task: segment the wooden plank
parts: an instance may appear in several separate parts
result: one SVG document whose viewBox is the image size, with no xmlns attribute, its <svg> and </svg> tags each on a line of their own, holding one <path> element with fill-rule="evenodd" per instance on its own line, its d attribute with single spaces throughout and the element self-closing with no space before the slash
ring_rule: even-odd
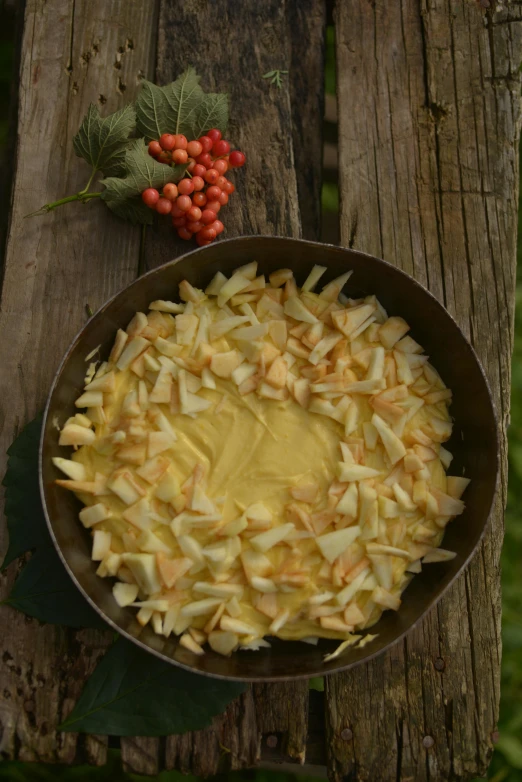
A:
<svg viewBox="0 0 522 782">
<path fill-rule="evenodd" d="M 230 139 L 247 154 L 247 167 L 233 177 L 238 189 L 221 215 L 226 228 L 226 236 L 257 233 L 301 236 L 304 220 L 308 223 L 307 236 L 317 236 L 319 228 L 320 175 L 319 170 L 323 97 L 322 53 L 325 13 L 323 0 L 307 0 L 299 5 L 268 0 L 261 5 L 254 2 L 234 3 L 222 0 L 203 6 L 195 14 L 192 6 L 175 0 L 162 0 L 159 25 L 157 81 L 163 84 L 174 79 L 190 62 L 201 75 L 204 88 L 229 92 L 231 109 Z M 255 686 L 256 721 L 249 710 L 237 712 L 234 705 L 220 724 L 220 744 L 228 748 L 236 746 L 238 736 L 242 736 L 241 754 L 218 752 L 215 729 L 188 737 L 168 738 L 166 766 L 209 776 L 223 767 L 237 768 L 251 765 L 258 743 L 264 751 L 267 743 L 258 736 L 266 731 L 280 734 L 281 759 L 288 757 L 302 762 L 305 756 L 307 729 L 308 689 L 306 681 L 294 684 Z M 146 267 L 150 268 L 186 251 L 187 244 L 178 240 L 170 227 L 147 232 L 144 254 Z M 262 75 L 276 68 L 289 71 L 281 89 L 269 85 Z M 305 129 L 294 124 L 304 105 L 309 113 Z M 309 173 L 298 181 L 295 170 Z M 302 58 L 304 41 L 310 56 Z"/>
<path fill-rule="evenodd" d="M 80 190 L 88 176 L 87 168 L 73 153 L 72 139 L 90 102 L 102 104 L 105 112 L 113 111 L 134 97 L 142 74 L 152 75 L 155 0 L 113 0 L 27 0 L 20 78 L 18 152 L 0 312 L 1 354 L 0 394 L 4 404 L 0 439 L 0 459 L 22 426 L 41 409 L 57 365 L 68 343 L 86 319 L 86 303 L 95 310 L 104 300 L 135 277 L 138 268 L 139 231 L 112 218 L 101 204 L 73 205 L 46 216 L 24 221 L 24 216 L 50 200 Z M 43 625 L 3 606 L 0 621 L 10 629 L 0 642 L 0 651 L 4 664 L 0 669 L 0 756 L 42 762 L 74 762 L 76 755 L 95 763 L 105 763 L 106 743 L 92 738 L 78 746 L 76 734 L 56 734 L 55 728 L 75 703 L 85 680 L 106 648 L 108 634 L 91 631 L 75 632 Z M 7 595 L 19 568 L 15 563 L 0 579 L 0 600 Z M 4 553 L 7 544 L 5 526 L 0 525 L 0 552 Z"/>
<path fill-rule="evenodd" d="M 161 769 L 160 762 L 160 739 L 149 737 L 133 737 L 129 738 L 121 739 L 121 750 L 122 764 L 124 772 L 143 775 L 156 776 Z"/>
<path fill-rule="evenodd" d="M 518 142 L 520 126 L 520 63 L 522 56 L 522 7 L 518 4 L 447 0 L 405 0 L 392 4 L 379 0 L 347 4 L 339 1 L 336 8 L 342 244 L 383 256 L 422 281 L 446 306 L 475 345 L 488 375 L 501 423 L 502 479 L 497 505 L 483 545 L 463 577 L 406 641 L 365 667 L 327 679 L 327 735 L 331 779 L 444 780 L 485 774 L 492 752 L 492 737 L 498 716 L 500 659 L 500 585 L 499 562 L 506 491 L 506 428 L 509 412 L 510 360 L 512 346 L 518 187 Z"/>
</svg>

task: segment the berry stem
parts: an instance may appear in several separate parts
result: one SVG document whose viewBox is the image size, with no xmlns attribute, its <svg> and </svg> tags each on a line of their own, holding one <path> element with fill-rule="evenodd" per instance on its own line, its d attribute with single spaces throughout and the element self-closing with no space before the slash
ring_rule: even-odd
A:
<svg viewBox="0 0 522 782">
<path fill-rule="evenodd" d="M 78 201 L 82 203 L 86 203 L 92 199 L 101 197 L 102 193 L 98 192 L 89 193 L 84 191 L 81 191 L 73 195 L 68 196 L 51 203 L 46 204 L 34 212 L 25 216 L 28 217 L 46 214 L 58 207 L 71 202 Z"/>
</svg>

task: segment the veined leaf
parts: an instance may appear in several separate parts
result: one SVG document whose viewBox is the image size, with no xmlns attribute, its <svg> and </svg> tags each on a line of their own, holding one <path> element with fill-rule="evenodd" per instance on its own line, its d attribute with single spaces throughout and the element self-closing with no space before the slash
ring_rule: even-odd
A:
<svg viewBox="0 0 522 782">
<path fill-rule="evenodd" d="M 130 222 L 150 224 L 152 220 L 152 210 L 148 209 L 141 201 L 140 194 L 148 187 L 160 189 L 169 182 L 177 182 L 184 174 L 186 166 L 182 165 L 173 167 L 159 163 L 148 154 L 147 146 L 142 139 L 134 139 L 130 144 L 125 155 L 125 177 L 107 177 L 100 182 L 105 188 L 102 193 L 102 198 L 114 213 Z"/>
<path fill-rule="evenodd" d="M 54 548 L 48 535 L 47 545 L 40 545 L 22 571 L 5 603 L 18 610 L 43 622 L 76 627 L 108 628 L 106 624 L 90 606 L 73 583 Z"/>
<path fill-rule="evenodd" d="M 228 703 L 240 695 L 246 688 L 244 684 L 208 678 L 186 672 L 156 658 L 124 639 L 119 639 L 109 650 L 88 681 L 76 705 L 59 730 L 125 736 L 158 736 L 182 733 L 203 728 L 210 724 L 213 716 L 224 711 Z"/>
<path fill-rule="evenodd" d="M 142 88 L 136 102 L 137 127 L 139 134 L 145 136 L 146 140 L 157 139 L 164 133 L 182 133 L 191 137 L 197 110 L 205 95 L 199 84 L 200 78 L 191 66 L 175 80 L 177 81 L 163 87 L 159 87 L 147 81 L 142 82 Z"/>
<path fill-rule="evenodd" d="M 134 129 L 136 122 L 136 115 L 133 105 L 128 105 L 104 118 L 100 116 L 98 109 L 95 105 L 91 104 L 77 134 L 72 141 L 76 154 L 86 160 L 95 171 L 102 170 L 107 175 L 117 175 L 122 172 L 129 135 Z"/>
<path fill-rule="evenodd" d="M 25 427 L 7 451 L 9 457 L 6 473 L 2 484 L 6 487 L 5 498 L 5 512 L 9 536 L 9 546 L 1 567 L 4 568 L 25 552 L 50 540 L 41 504 L 38 480 L 38 457 L 39 443 L 42 425 L 42 416 L 40 415 Z"/>
<path fill-rule="evenodd" d="M 204 96 L 204 99 L 197 108 L 191 134 L 194 139 L 199 137 L 212 128 L 217 128 L 224 133 L 228 124 L 228 96 L 224 93 L 209 93 Z"/>
</svg>

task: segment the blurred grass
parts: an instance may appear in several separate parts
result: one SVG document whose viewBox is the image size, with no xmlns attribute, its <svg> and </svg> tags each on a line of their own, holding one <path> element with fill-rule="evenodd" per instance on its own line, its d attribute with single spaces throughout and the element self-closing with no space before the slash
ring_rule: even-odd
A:
<svg viewBox="0 0 522 782">
<path fill-rule="evenodd" d="M 511 424 L 509 431 L 509 484 L 505 542 L 502 557 L 503 627 L 502 694 L 499 726 L 500 736 L 488 775 L 489 782 L 522 782 L 522 279 L 517 285 L 514 351 L 512 373 Z M 52 766 L 11 762 L 0 762 L 0 782 L 116 782 L 136 782 L 152 778 L 123 773 L 121 765 L 121 756 L 118 750 L 110 750 L 107 765 L 101 768 Z M 8 28 L 3 24 L 0 36 L 0 153 L 5 143 L 7 132 L 7 115 L 13 45 Z M 214 782 L 310 782 L 311 778 L 289 774 L 260 770 L 219 775 Z M 334 28 L 328 26 L 325 71 L 326 92 L 335 95 L 335 73 Z M 322 194 L 323 212 L 336 213 L 339 207 L 338 187 L 332 183 L 325 183 Z M 154 782 L 196 782 L 197 778 L 174 772 L 162 772 Z M 517 256 L 518 278 L 522 278 L 522 209 L 519 213 L 518 252 Z M 315 679 L 313 686 L 319 689 L 322 683 Z"/>
</svg>

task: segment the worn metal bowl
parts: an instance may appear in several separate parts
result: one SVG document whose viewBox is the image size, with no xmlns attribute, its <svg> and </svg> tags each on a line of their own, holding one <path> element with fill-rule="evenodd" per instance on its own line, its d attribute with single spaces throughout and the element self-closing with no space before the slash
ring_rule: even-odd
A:
<svg viewBox="0 0 522 782">
<path fill-rule="evenodd" d="M 97 612 L 118 632 L 148 651 L 173 664 L 210 676 L 251 681 L 285 680 L 319 676 L 351 667 L 374 657 L 398 641 L 434 606 L 472 557 L 484 533 L 495 494 L 498 469 L 497 423 L 489 388 L 476 354 L 450 315 L 434 297 L 408 275 L 380 259 L 352 250 L 287 238 L 254 236 L 223 241 L 194 251 L 139 278 L 104 305 L 75 338 L 57 372 L 46 408 L 40 454 L 40 477 L 42 498 L 51 535 L 71 578 Z M 411 334 L 423 347 L 453 393 L 452 414 L 456 422 L 449 447 L 454 455 L 451 473 L 472 478 L 465 495 L 466 511 L 447 527 L 444 545 L 458 554 L 451 562 L 430 565 L 409 584 L 398 612 L 387 611 L 371 631 L 379 636 L 364 648 L 347 650 L 338 658 L 326 664 L 323 656 L 339 644 L 335 641 L 320 641 L 316 647 L 296 642 L 274 641 L 271 648 L 255 652 L 237 651 L 229 659 L 210 652 L 199 658 L 177 644 L 177 638 L 165 639 L 138 624 L 134 608 L 119 609 L 112 596 L 112 579 L 102 579 L 95 575 L 96 566 L 90 559 L 90 536 L 77 520 L 81 505 L 74 495 L 53 484 L 58 475 L 51 458 L 65 453 L 59 448 L 55 420 L 61 424 L 75 412 L 74 402 L 83 388 L 86 355 L 100 344 L 102 358 L 107 356 L 117 328 L 124 328 L 137 310 L 145 311 L 150 300 L 175 298 L 179 282 L 186 278 L 195 286 L 204 288 L 218 269 L 228 275 L 238 266 L 257 259 L 261 273 L 269 273 L 284 266 L 293 269 L 298 283 L 302 283 L 314 263 L 327 266 L 326 281 L 349 269 L 355 270 L 345 290 L 351 297 L 375 293 L 389 313 L 403 316 L 411 327 Z"/>
</svg>

